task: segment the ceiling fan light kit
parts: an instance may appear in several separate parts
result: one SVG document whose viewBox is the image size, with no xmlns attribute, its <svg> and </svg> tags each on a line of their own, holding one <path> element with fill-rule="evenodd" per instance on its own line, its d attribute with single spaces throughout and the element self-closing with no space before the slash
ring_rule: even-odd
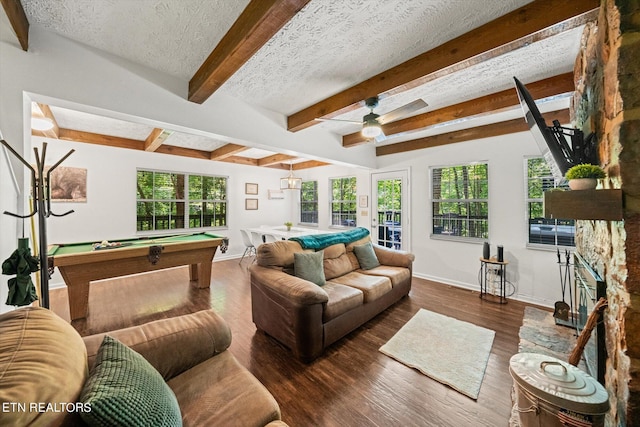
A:
<svg viewBox="0 0 640 427">
<path fill-rule="evenodd" d="M 382 130 L 380 125 L 377 120 L 378 115 L 374 113 L 370 113 L 364 117 L 362 130 L 361 132 L 364 137 L 369 138 L 374 138 L 382 134 Z"/>
<path fill-rule="evenodd" d="M 402 118 L 414 113 L 419 110 L 427 107 L 427 103 L 423 100 L 419 99 L 388 112 L 381 116 L 373 111 L 379 104 L 379 98 L 376 96 L 364 99 L 365 106 L 371 111 L 363 117 L 362 122 L 357 122 L 352 120 L 330 119 L 318 118 L 315 120 L 326 121 L 348 122 L 362 125 L 361 134 L 365 139 L 374 139 L 377 143 L 385 140 L 386 136 L 383 132 L 382 125 Z"/>
</svg>

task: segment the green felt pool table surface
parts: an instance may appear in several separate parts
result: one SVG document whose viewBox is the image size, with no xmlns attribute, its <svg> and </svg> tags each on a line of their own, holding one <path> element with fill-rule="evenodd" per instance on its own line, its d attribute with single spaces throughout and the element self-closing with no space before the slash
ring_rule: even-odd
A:
<svg viewBox="0 0 640 427">
<path fill-rule="evenodd" d="M 181 266 L 189 266 L 189 280 L 199 288 L 210 287 L 212 261 L 218 246 L 222 246 L 221 251 L 225 251 L 224 237 L 208 232 L 201 233 L 166 236 L 159 236 L 111 241 L 123 245 L 101 249 L 94 249 L 94 245 L 99 242 L 50 245 L 48 252 L 48 263 L 50 268 L 57 267 L 67 286 L 71 320 L 87 317 L 90 282 L 104 279 Z"/>
<path fill-rule="evenodd" d="M 119 243 L 123 246 L 116 246 L 112 248 L 99 250 L 114 250 L 136 246 L 143 246 L 162 245 L 176 243 L 204 241 L 211 239 L 221 239 L 224 237 L 208 232 L 188 234 L 161 236 L 148 236 L 136 238 L 113 240 L 107 240 L 111 243 Z M 84 242 L 80 243 L 58 244 L 50 245 L 48 255 L 54 257 L 62 255 L 80 254 L 94 251 L 94 245 L 101 242 Z"/>
</svg>

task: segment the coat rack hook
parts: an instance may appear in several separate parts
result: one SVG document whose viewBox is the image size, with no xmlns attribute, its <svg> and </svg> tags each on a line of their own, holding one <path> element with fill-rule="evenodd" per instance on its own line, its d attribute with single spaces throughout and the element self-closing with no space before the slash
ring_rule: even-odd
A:
<svg viewBox="0 0 640 427">
<path fill-rule="evenodd" d="M 36 147 L 33 148 L 34 152 L 37 171 L 0 136 L 0 142 L 4 146 L 21 162 L 31 171 L 31 180 L 32 194 L 35 201 L 33 211 L 28 215 L 23 216 L 8 212 L 3 213 L 14 217 L 23 219 L 38 214 L 39 232 L 39 250 L 40 264 L 42 271 L 40 278 L 40 286 L 42 299 L 40 305 L 45 308 L 49 308 L 49 280 L 52 270 L 48 268 L 48 252 L 46 226 L 46 219 L 50 216 L 58 217 L 67 215 L 73 212 L 72 210 L 62 214 L 55 214 L 51 212 L 50 199 L 50 174 L 57 167 L 70 155 L 75 151 L 70 151 L 57 162 L 47 171 L 46 176 L 44 172 L 47 147 L 47 143 L 43 142 L 41 156 Z"/>
</svg>

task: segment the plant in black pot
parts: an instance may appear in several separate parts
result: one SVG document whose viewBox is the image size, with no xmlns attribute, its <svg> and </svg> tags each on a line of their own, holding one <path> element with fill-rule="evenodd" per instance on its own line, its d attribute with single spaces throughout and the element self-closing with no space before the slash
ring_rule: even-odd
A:
<svg viewBox="0 0 640 427">
<path fill-rule="evenodd" d="M 569 187 L 573 190 L 595 189 L 597 185 L 597 180 L 607 177 L 604 171 L 600 166 L 591 164 L 579 164 L 568 169 L 565 175 L 566 178 L 569 182 Z"/>
</svg>

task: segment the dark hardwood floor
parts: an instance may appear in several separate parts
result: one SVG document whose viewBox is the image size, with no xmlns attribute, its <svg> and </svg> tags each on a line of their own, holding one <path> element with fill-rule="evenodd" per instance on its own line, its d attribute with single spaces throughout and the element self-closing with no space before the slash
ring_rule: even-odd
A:
<svg viewBox="0 0 640 427">
<path fill-rule="evenodd" d="M 209 308 L 219 313 L 229 323 L 233 336 L 230 352 L 269 389 L 280 405 L 284 422 L 295 426 L 506 426 L 510 417 L 512 380 L 508 371 L 509 358 L 518 351 L 518 334 L 526 304 L 511 300 L 505 306 L 481 300 L 476 292 L 415 278 L 410 295 L 329 348 L 322 357 L 309 364 L 301 363 L 285 348 L 263 333 L 257 331 L 251 319 L 249 274 L 246 269 L 247 259 L 241 267 L 236 260 L 214 262 L 211 289 L 196 289 L 189 286 L 187 267 L 95 282 L 91 286 L 88 318 L 72 323 L 84 335 L 111 330 Z M 478 401 L 471 399 L 386 356 L 377 350 L 421 308 L 423 308 L 497 331 Z M 52 290 L 50 294 L 51 309 L 69 321 L 66 288 Z"/>
</svg>

